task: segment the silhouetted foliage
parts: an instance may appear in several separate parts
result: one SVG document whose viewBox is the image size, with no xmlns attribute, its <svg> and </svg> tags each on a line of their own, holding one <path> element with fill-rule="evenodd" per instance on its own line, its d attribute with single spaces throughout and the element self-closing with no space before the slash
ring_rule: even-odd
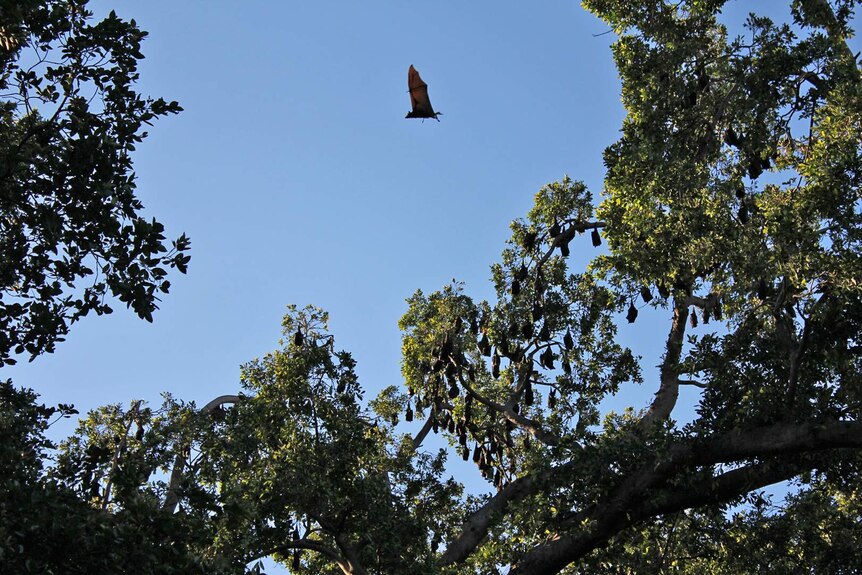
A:
<svg viewBox="0 0 862 575">
<path fill-rule="evenodd" d="M 134 22 L 121 20 L 113 12 L 101 22 L 94 22 L 85 0 L 5 2 L 0 13 L 0 269 L 0 362 L 15 363 L 11 355 L 27 353 L 31 358 L 54 349 L 55 342 L 62 340 L 70 325 L 91 312 L 111 314 L 110 294 L 150 322 L 160 294 L 169 292 L 168 269 L 187 270 L 189 241 L 184 235 L 168 245 L 162 223 L 142 217 L 142 205 L 135 195 L 135 177 L 130 154 L 146 135 L 145 127 L 159 117 L 180 112 L 178 103 L 142 97 L 135 90 L 141 41 L 147 36 Z"/>
</svg>

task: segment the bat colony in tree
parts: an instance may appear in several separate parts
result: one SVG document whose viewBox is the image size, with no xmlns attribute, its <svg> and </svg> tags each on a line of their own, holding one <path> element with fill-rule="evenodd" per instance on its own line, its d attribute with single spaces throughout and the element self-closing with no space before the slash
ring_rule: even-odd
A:
<svg viewBox="0 0 862 575">
<path fill-rule="evenodd" d="M 434 112 L 428 94 L 428 86 L 421 78 L 419 74 L 411 64 L 408 73 L 408 85 L 412 107 L 412 111 L 407 114 L 404 118 L 433 118 L 439 122 L 438 116 L 441 112 Z"/>
</svg>

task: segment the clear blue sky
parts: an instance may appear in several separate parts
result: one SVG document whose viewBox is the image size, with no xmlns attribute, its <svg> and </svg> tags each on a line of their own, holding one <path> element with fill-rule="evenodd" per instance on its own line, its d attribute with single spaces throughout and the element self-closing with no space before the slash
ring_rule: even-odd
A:
<svg viewBox="0 0 862 575">
<path fill-rule="evenodd" d="M 238 391 L 239 365 L 276 348 L 286 304 L 314 304 L 329 310 L 337 347 L 353 352 L 361 381 L 371 396 L 386 385 L 400 383 L 400 336 L 396 323 L 406 308 L 404 300 L 416 290 L 434 291 L 454 278 L 467 282 L 467 292 L 477 299 L 492 298 L 489 265 L 498 259 L 512 219 L 525 215 L 538 188 L 566 174 L 586 182 L 598 200 L 603 175 L 602 150 L 617 138 L 623 115 L 607 27 L 571 0 L 517 1 L 212 2 L 151 0 L 95 1 L 97 15 L 113 8 L 148 31 L 139 89 L 145 94 L 178 100 L 186 111 L 157 123 L 135 157 L 140 196 L 148 212 L 166 224 L 169 238 L 185 232 L 193 239 L 189 275 L 171 277 L 173 287 L 150 325 L 118 306 L 114 316 L 86 318 L 52 354 L 2 371 L 18 384 L 36 389 L 47 403 L 74 403 L 82 412 L 100 405 L 142 398 L 158 406 L 162 390 L 201 404 L 218 395 Z M 646 357 L 645 370 L 657 363 L 668 325 L 644 310 L 635 326 L 622 325 L 621 339 Z M 411 63 L 421 72 L 442 122 L 403 119 L 409 108 L 406 80 Z M 645 406 L 655 387 L 623 388 L 619 405 Z M 573 248 L 572 265 L 580 268 L 595 251 L 584 237 Z M 730 19 L 755 6 L 731 2 Z"/>
<path fill-rule="evenodd" d="M 329 310 L 338 347 L 354 353 L 362 383 L 372 392 L 400 380 L 400 338 L 396 323 L 406 308 L 404 299 L 420 288 L 429 293 L 455 278 L 466 281 L 469 294 L 477 298 L 491 297 L 488 266 L 499 258 L 511 219 L 525 215 L 539 186 L 568 174 L 587 183 L 598 196 L 602 177 L 601 151 L 615 139 L 623 116 L 616 73 L 610 56 L 607 27 L 572 1 L 524 2 L 201 2 L 99 1 L 92 4 L 97 14 L 113 8 L 148 31 L 139 88 L 145 94 L 179 100 L 185 112 L 157 122 L 135 156 L 139 193 L 149 213 L 165 223 L 170 238 L 185 232 L 193 239 L 189 275 L 176 275 L 152 325 L 119 306 L 113 316 L 88 318 L 75 326 L 54 354 L 4 371 L 19 384 L 35 388 L 47 402 L 73 402 L 81 410 L 140 397 L 157 404 L 162 390 L 199 403 L 238 389 L 239 364 L 275 349 L 286 304 L 313 304 Z M 421 72 L 442 122 L 408 120 L 407 69 L 412 63 Z M 584 257 L 595 252 L 584 244 Z"/>
</svg>

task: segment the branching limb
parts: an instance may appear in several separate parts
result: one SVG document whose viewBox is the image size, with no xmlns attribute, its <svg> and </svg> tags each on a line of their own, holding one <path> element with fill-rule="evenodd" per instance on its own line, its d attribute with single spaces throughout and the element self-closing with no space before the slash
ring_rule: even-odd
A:
<svg viewBox="0 0 862 575">
<path fill-rule="evenodd" d="M 111 467 L 106 484 L 102 501 L 102 511 L 106 510 L 110 502 L 113 480 L 120 462 L 121 456 L 126 448 L 129 431 L 134 421 L 138 415 L 140 406 L 142 402 L 141 400 L 134 400 L 127 415 L 128 419 L 126 423 L 124 432 L 122 437 L 114 452 Z"/>
<path fill-rule="evenodd" d="M 585 222 L 579 223 L 575 222 L 568 224 L 566 228 L 550 242 L 550 249 L 537 260 L 536 267 L 537 270 L 551 258 L 556 248 L 562 244 L 570 242 L 577 233 L 583 233 L 591 229 L 605 228 L 605 222 L 598 221 L 596 222 Z"/>
<path fill-rule="evenodd" d="M 172 469 L 168 487 L 162 507 L 164 509 L 173 511 L 175 509 L 179 499 L 178 490 L 183 477 L 186 459 L 188 456 L 189 446 L 187 441 L 177 449 Z M 210 413 L 224 404 L 234 404 L 239 403 L 241 397 L 234 395 L 224 395 L 216 397 L 200 409 L 200 413 Z"/>
<path fill-rule="evenodd" d="M 359 557 L 357 552 L 353 545 L 349 544 L 341 534 L 334 534 L 333 536 L 339 548 L 346 558 L 350 571 L 344 572 L 348 575 L 366 575 L 366 571 L 359 561 Z"/>
<path fill-rule="evenodd" d="M 675 300 L 671 329 L 667 340 L 665 354 L 660 369 L 660 386 L 651 405 L 640 421 L 639 426 L 642 431 L 650 428 L 657 422 L 664 421 L 671 413 L 677 402 L 679 391 L 678 369 L 680 360 L 687 319 L 689 314 L 687 300 Z"/>
<path fill-rule="evenodd" d="M 694 507 L 725 502 L 745 493 L 791 478 L 814 465 L 789 464 L 782 462 L 769 462 L 736 469 L 696 483 L 688 489 L 668 489 L 655 492 L 641 504 L 628 507 L 616 505 L 603 506 L 600 514 L 583 517 L 580 513 L 577 518 L 585 527 L 574 533 L 561 536 L 538 546 L 531 551 L 510 571 L 510 575 L 533 575 L 557 573 L 570 563 L 602 545 L 624 529 L 642 520 Z"/>
<path fill-rule="evenodd" d="M 700 481 L 686 489 L 673 488 L 666 481 L 679 471 L 697 466 L 734 462 L 753 457 L 779 456 L 821 452 L 838 448 L 862 448 L 862 422 L 833 421 L 828 423 L 782 424 L 746 430 L 737 430 L 713 439 L 680 443 L 670 449 L 663 458 L 646 464 L 626 478 L 605 500 L 567 519 L 565 525 L 574 530 L 537 546 L 527 553 L 513 569 L 510 575 L 552 574 L 598 547 L 635 521 L 695 506 L 726 501 L 755 489 L 798 475 L 801 471 L 817 468 L 816 460 L 795 464 L 777 461 L 751 465 Z"/>
<path fill-rule="evenodd" d="M 539 441 L 550 446 L 554 446 L 560 444 L 560 438 L 554 434 L 543 429 L 539 423 L 532 419 L 518 413 L 515 413 L 512 409 L 514 402 L 510 402 L 505 405 L 495 402 L 481 395 L 460 375 L 459 380 L 464 389 L 469 393 L 481 404 L 501 414 L 509 421 L 525 430 Z"/>
<path fill-rule="evenodd" d="M 546 470 L 540 474 L 532 476 L 523 476 L 511 482 L 497 493 L 484 505 L 468 517 L 461 529 L 461 534 L 454 539 L 448 546 L 441 559 L 442 565 L 447 565 L 462 562 L 471 554 L 486 536 L 492 524 L 501 518 L 510 503 L 521 500 L 537 493 L 551 477 L 564 475 L 575 466 L 575 462 L 569 462 L 558 467 Z"/>
<path fill-rule="evenodd" d="M 366 572 L 361 569 L 357 570 L 349 561 L 335 550 L 325 545 L 321 542 L 307 539 L 300 539 L 260 553 L 250 559 L 251 561 L 270 556 L 276 553 L 284 553 L 293 549 L 303 549 L 313 551 L 319 553 L 335 562 L 345 575 L 362 575 Z"/>
<path fill-rule="evenodd" d="M 664 507 L 669 499 L 663 493 L 682 499 L 687 497 L 692 501 L 699 496 L 695 486 L 686 490 L 670 489 L 666 482 L 676 473 L 701 466 L 735 462 L 754 457 L 781 456 L 843 448 L 862 448 L 862 422 L 833 421 L 824 423 L 794 424 L 779 424 L 744 430 L 736 430 L 718 437 L 676 443 L 661 457 L 648 462 L 625 478 L 606 499 L 566 519 L 560 526 L 564 529 L 575 529 L 574 533 L 561 535 L 529 552 L 512 573 L 556 573 L 566 565 L 594 549 L 632 522 L 627 516 L 639 509 L 640 519 L 671 511 L 676 508 Z M 565 464 L 531 476 L 522 476 L 506 486 L 466 520 L 460 534 L 448 547 L 441 560 L 444 565 L 462 562 L 475 550 L 487 534 L 491 526 L 503 516 L 509 504 L 563 484 L 578 462 L 571 461 Z M 729 472 L 722 476 L 729 486 L 731 481 L 741 482 L 742 475 Z M 777 466 L 777 471 L 786 470 L 789 478 L 798 474 L 801 470 L 784 466 Z M 710 487 L 709 493 L 718 494 L 727 492 L 728 487 Z M 758 484 L 750 483 L 747 490 L 734 492 L 733 496 L 758 488 Z M 784 478 L 773 480 L 764 475 L 767 485 Z M 700 487 L 704 489 L 708 482 L 701 482 Z M 554 563 L 565 558 L 564 563 Z M 810 463 L 805 469 L 814 468 Z"/>
</svg>

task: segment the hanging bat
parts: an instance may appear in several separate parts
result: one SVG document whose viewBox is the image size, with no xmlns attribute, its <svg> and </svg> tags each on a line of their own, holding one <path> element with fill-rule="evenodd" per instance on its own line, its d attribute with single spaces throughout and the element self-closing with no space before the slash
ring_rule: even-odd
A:
<svg viewBox="0 0 862 575">
<path fill-rule="evenodd" d="M 411 64 L 408 73 L 408 85 L 412 109 L 404 118 L 433 118 L 439 122 L 438 116 L 441 112 L 434 112 L 428 94 L 428 89 L 427 85 L 421 78 L 419 74 Z"/>
</svg>

